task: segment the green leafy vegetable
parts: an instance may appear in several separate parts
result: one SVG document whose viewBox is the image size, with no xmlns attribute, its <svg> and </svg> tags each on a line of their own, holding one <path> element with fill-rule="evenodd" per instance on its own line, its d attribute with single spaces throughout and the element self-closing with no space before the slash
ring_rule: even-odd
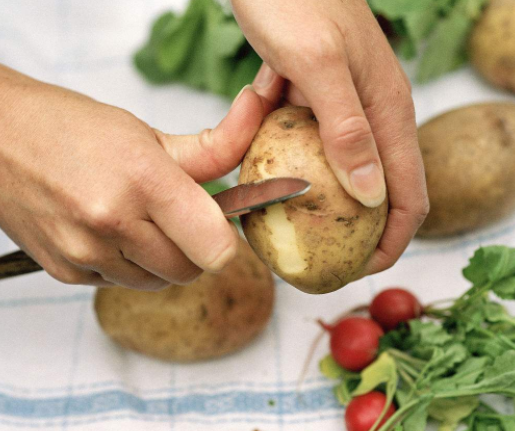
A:
<svg viewBox="0 0 515 431">
<path fill-rule="evenodd" d="M 381 384 L 385 383 L 391 390 L 392 398 L 398 381 L 396 366 L 395 362 L 389 354 L 385 352 L 380 355 L 377 360 L 367 367 L 361 372 L 361 381 L 352 394 L 353 396 L 357 396 L 365 394 L 373 390 Z M 392 401 L 389 398 L 387 405 Z"/>
<path fill-rule="evenodd" d="M 407 59 L 413 58 L 420 52 L 417 75 L 418 82 L 426 82 L 455 69 L 466 61 L 466 42 L 474 24 L 479 17 L 487 0 L 368 0 L 370 6 L 374 13 L 386 18 L 391 22 L 394 35 L 392 42 L 398 46 L 400 54 Z"/>
<path fill-rule="evenodd" d="M 214 180 L 214 181 L 203 183 L 202 186 L 210 195 L 213 195 L 223 191 L 229 188 L 228 184 L 221 180 Z"/>
<path fill-rule="evenodd" d="M 478 397 L 472 396 L 449 399 L 437 399 L 432 401 L 428 408 L 428 415 L 440 422 L 440 425 L 437 431 L 454 431 L 458 426 L 460 422 L 468 417 L 476 410 L 479 405 Z"/>
<path fill-rule="evenodd" d="M 201 90 L 205 90 L 228 97 L 234 97 L 243 86 L 251 82 L 261 64 L 261 60 L 247 42 L 232 15 L 227 14 L 219 4 L 212 0 L 191 0 L 187 9 L 181 16 L 168 12 L 159 17 L 154 24 L 148 41 L 135 55 L 134 60 L 137 68 L 152 83 L 161 84 L 169 82 L 179 82 Z"/>
<path fill-rule="evenodd" d="M 404 427 L 404 431 L 418 431 L 425 430 L 426 428 L 428 417 L 428 407 L 431 401 L 430 399 L 421 400 L 421 402 L 416 404 L 412 410 L 408 412 L 403 422 Z"/>
<path fill-rule="evenodd" d="M 361 371 L 361 380 L 359 384 L 350 395 L 355 396 L 363 395 L 373 390 L 378 386 L 382 384 L 386 384 L 386 402 L 383 410 L 373 426 L 372 429 L 376 429 L 376 428 L 383 418 L 392 402 L 394 397 L 398 382 L 397 370 L 395 362 L 391 356 L 385 352 L 380 355 L 376 361 Z"/>
<path fill-rule="evenodd" d="M 499 298 L 515 300 L 515 249 L 499 246 L 491 246 L 478 249 L 470 260 L 470 264 L 463 271 L 464 276 L 473 283 L 473 287 L 468 293 L 469 296 L 477 293 L 483 290 L 491 289 Z"/>
<path fill-rule="evenodd" d="M 351 394 L 360 380 L 360 375 L 356 373 L 346 370 L 336 363 L 336 362 L 330 354 L 320 361 L 319 368 L 323 375 L 330 379 L 338 379 L 342 381 L 334 388 L 335 395 L 339 403 L 346 406 L 352 398 Z"/>
<path fill-rule="evenodd" d="M 261 60 L 246 40 L 231 13 L 226 11 L 214 0 L 191 0 L 187 9 L 181 16 L 168 11 L 155 20 L 147 43 L 134 55 L 135 66 L 151 82 L 157 84 L 177 82 L 202 90 L 233 98 L 243 86 L 252 81 L 261 64 Z M 466 41 L 474 23 L 478 19 L 487 0 L 367 0 L 374 14 L 387 19 L 391 33 L 391 41 L 401 56 L 411 60 L 419 55 L 417 77 L 418 82 L 425 82 L 438 77 L 458 67 L 466 61 Z"/>
<path fill-rule="evenodd" d="M 405 431 L 420 431 L 425 429 L 428 420 L 439 421 L 439 431 L 456 431 L 461 423 L 467 425 L 467 431 L 515 431 L 515 416 L 500 413 L 481 401 L 481 395 L 490 394 L 504 397 L 515 403 L 515 319 L 502 304 L 492 299 L 493 294 L 502 299 L 515 299 L 515 249 L 501 246 L 492 246 L 478 249 L 462 273 L 473 284 L 463 295 L 445 308 L 425 307 L 425 318 L 415 319 L 382 337 L 378 358 L 358 375 L 354 374 L 351 380 L 339 366 L 329 356 L 322 361 L 321 368 L 325 370 L 324 374 L 341 381 L 336 390 L 337 399 L 345 405 L 354 397 L 375 390 L 385 390 L 388 400 L 395 399 L 398 409 L 378 430 L 385 431 L 393 429 Z M 384 4 L 393 8 L 395 2 L 388 0 Z M 399 0 L 396 5 L 403 3 Z"/>
</svg>

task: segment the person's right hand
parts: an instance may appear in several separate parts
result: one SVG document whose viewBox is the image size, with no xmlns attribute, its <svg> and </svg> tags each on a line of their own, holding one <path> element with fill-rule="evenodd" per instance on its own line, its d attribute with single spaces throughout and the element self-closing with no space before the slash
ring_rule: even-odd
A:
<svg viewBox="0 0 515 431">
<path fill-rule="evenodd" d="M 235 228 L 226 220 L 217 204 L 198 184 L 220 177 L 238 165 L 263 119 L 261 98 L 251 89 L 246 89 L 234 103 L 226 118 L 214 130 L 206 130 L 198 135 L 180 136 L 167 135 L 153 129 L 126 111 L 97 102 L 80 94 L 38 82 L 0 66 L 0 227 L 51 275 L 64 283 L 104 286 L 114 284 L 132 288 L 157 289 L 172 283 L 189 283 L 203 271 L 219 271 L 233 258 L 239 241 Z"/>
</svg>

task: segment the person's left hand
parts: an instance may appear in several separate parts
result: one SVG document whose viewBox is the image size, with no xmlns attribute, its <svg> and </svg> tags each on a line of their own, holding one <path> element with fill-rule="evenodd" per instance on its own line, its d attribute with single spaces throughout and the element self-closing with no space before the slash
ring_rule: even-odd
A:
<svg viewBox="0 0 515 431">
<path fill-rule="evenodd" d="M 312 1 L 308 0 L 283 0 L 279 2 L 264 0 L 232 0 L 235 15 L 245 35 L 255 50 L 265 61 L 253 84 L 256 91 L 267 100 L 264 108 L 267 112 L 283 103 L 311 107 L 320 124 L 320 133 L 328 163 L 346 191 L 365 206 L 376 207 L 385 200 L 385 181 L 388 189 L 389 215 L 385 231 L 364 275 L 375 273 L 391 267 L 402 254 L 429 211 L 423 164 L 417 140 L 417 130 L 409 82 L 365 0 L 346 2 L 339 0 Z M 284 83 L 282 91 L 277 89 Z"/>
</svg>

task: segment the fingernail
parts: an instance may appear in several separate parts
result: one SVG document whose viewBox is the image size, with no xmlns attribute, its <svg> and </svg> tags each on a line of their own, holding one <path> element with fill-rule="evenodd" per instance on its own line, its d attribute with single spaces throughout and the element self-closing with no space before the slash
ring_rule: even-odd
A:
<svg viewBox="0 0 515 431">
<path fill-rule="evenodd" d="M 264 88 L 268 86 L 272 81 L 274 74 L 273 70 L 266 64 L 264 63 L 254 80 L 253 85 L 254 85 L 258 88 Z"/>
<path fill-rule="evenodd" d="M 205 270 L 216 273 L 222 271 L 234 258 L 237 252 L 237 246 L 230 246 L 217 256 L 215 260 L 208 264 Z M 234 244 L 238 244 L 237 242 Z"/>
<path fill-rule="evenodd" d="M 231 106 L 234 106 L 238 100 L 247 88 L 248 89 L 254 91 L 254 89 L 252 85 L 248 84 L 243 87 L 234 99 Z"/>
<path fill-rule="evenodd" d="M 350 174 L 350 186 L 355 195 L 356 199 L 366 206 L 372 208 L 379 206 L 384 200 L 386 196 L 386 188 L 383 174 L 380 168 L 375 163 L 371 163 L 356 169 Z"/>
</svg>

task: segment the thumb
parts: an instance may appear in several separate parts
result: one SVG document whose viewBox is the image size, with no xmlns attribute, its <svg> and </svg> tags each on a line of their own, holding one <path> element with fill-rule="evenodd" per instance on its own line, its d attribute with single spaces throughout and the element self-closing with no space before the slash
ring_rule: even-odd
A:
<svg viewBox="0 0 515 431">
<path fill-rule="evenodd" d="M 246 85 L 236 97 L 227 115 L 215 129 L 207 129 L 196 135 L 170 135 L 154 129 L 158 141 L 167 153 L 179 164 L 182 169 L 198 183 L 209 181 L 225 175 L 238 166 L 259 128 L 264 118 L 263 105 L 261 98 L 254 90 L 252 86 Z"/>
</svg>

